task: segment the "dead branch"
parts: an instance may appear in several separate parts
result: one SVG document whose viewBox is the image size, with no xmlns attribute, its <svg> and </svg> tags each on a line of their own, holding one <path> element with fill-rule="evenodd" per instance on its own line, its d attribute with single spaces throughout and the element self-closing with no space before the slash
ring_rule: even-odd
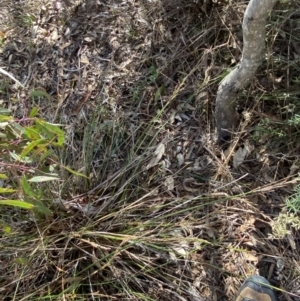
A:
<svg viewBox="0 0 300 301">
<path fill-rule="evenodd" d="M 227 141 L 231 138 L 231 134 L 234 129 L 235 123 L 235 105 L 238 94 L 253 78 L 264 57 L 265 47 L 266 22 L 268 15 L 271 11 L 277 0 L 251 0 L 248 5 L 244 15 L 243 24 L 243 51 L 241 61 L 237 67 L 226 76 L 220 84 L 218 89 L 216 103 L 216 123 L 218 139 L 218 142 Z"/>
</svg>

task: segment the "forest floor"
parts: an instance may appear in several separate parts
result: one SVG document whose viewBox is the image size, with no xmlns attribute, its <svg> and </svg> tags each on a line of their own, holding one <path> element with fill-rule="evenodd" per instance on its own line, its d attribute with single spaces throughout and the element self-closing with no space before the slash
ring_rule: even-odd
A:
<svg viewBox="0 0 300 301">
<path fill-rule="evenodd" d="M 0 2 L 0 66 L 23 84 L 23 89 L 5 75 L 0 75 L 0 106 L 12 110 L 16 118 L 26 118 L 33 107 L 39 107 L 39 116 L 52 123 L 61 124 L 66 133 L 66 145 L 56 153 L 60 163 L 86 175 L 87 180 L 61 169 L 59 183 L 51 184 L 47 197 L 53 214 L 47 218 L 23 211 L 0 209 L 0 228 L 10 225 L 11 233 L 0 232 L 0 299 L 5 301 L 18 300 L 160 300 L 184 301 L 233 300 L 243 280 L 254 273 L 265 276 L 277 290 L 280 300 L 295 301 L 300 299 L 300 233 L 299 228 L 300 198 L 297 194 L 300 162 L 299 128 L 300 123 L 300 2 L 296 1 L 276 4 L 267 24 L 266 57 L 254 80 L 239 96 L 237 111 L 240 123 L 228 149 L 222 149 L 216 144 L 214 106 L 218 84 L 239 62 L 243 45 L 241 24 L 247 1 L 220 1 L 216 4 L 209 1 L 167 0 L 63 0 L 59 1 L 33 0 L 5 1 Z"/>
</svg>

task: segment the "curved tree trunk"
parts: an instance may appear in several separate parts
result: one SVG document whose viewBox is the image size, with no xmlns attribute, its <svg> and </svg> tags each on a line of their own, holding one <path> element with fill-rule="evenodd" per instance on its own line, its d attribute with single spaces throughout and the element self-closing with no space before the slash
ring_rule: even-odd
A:
<svg viewBox="0 0 300 301">
<path fill-rule="evenodd" d="M 265 45 L 265 34 L 266 20 L 277 0 L 251 0 L 248 5 L 244 15 L 243 24 L 243 50 L 241 62 L 232 72 L 226 76 L 220 84 L 218 89 L 216 103 L 216 124 L 217 128 L 218 142 L 226 141 L 231 138 L 231 134 L 234 129 L 235 123 L 235 103 L 238 92 L 251 81 L 254 76 L 264 57 Z"/>
</svg>

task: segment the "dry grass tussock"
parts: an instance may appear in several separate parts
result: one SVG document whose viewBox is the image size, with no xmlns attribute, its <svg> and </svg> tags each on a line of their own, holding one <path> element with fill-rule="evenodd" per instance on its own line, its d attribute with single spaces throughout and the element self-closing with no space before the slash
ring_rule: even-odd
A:
<svg viewBox="0 0 300 301">
<path fill-rule="evenodd" d="M 62 182 L 47 186 L 47 196 L 53 215 L 49 218 L 21 211 L 1 208 L 0 224 L 12 227 L 11 233 L 0 232 L 0 300 L 176 300 L 180 301 L 233 300 L 239 286 L 248 275 L 259 273 L 266 277 L 278 288 L 281 300 L 300 300 L 300 233 L 288 222 L 289 232 L 282 237 L 274 237 L 274 221 L 285 208 L 285 199 L 294 192 L 298 180 L 299 160 L 299 110 L 300 7 L 298 1 L 277 5 L 269 19 L 266 60 L 251 85 L 240 97 L 240 125 L 230 146 L 225 152 L 215 144 L 214 127 L 214 101 L 218 84 L 240 59 L 242 46 L 241 23 L 246 2 L 232 1 L 217 4 L 201 1 L 173 0 L 113 1 L 66 1 L 21 0 L 1 2 L 1 38 L 0 67 L 14 75 L 26 87 L 22 90 L 9 78 L 0 76 L 1 106 L 12 109 L 17 117 L 25 117 L 34 105 L 39 107 L 40 116 L 52 122 L 63 124 L 67 135 L 67 144 L 56 154 L 60 163 L 86 175 L 84 179 L 60 170 Z M 44 92 L 37 97 L 29 97 L 31 90 Z"/>
</svg>

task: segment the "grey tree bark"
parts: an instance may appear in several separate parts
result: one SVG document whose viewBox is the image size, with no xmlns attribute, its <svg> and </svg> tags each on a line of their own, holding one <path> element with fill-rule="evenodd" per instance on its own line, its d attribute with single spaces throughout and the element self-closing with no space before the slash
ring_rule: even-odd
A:
<svg viewBox="0 0 300 301">
<path fill-rule="evenodd" d="M 231 138 L 231 134 L 235 126 L 235 105 L 238 92 L 246 86 L 253 78 L 264 57 L 265 49 L 266 20 L 277 0 L 251 0 L 248 5 L 244 15 L 242 29 L 243 27 L 243 49 L 241 63 L 223 79 L 218 88 L 215 113 L 218 141 L 218 142 L 227 141 Z"/>
</svg>

